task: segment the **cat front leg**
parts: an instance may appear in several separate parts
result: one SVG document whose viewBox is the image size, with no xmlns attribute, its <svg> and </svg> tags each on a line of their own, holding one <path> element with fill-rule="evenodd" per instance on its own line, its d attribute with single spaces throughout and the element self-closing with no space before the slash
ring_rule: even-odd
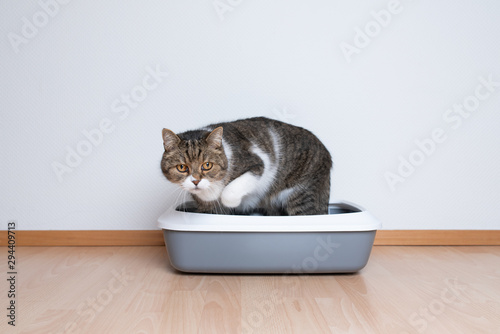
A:
<svg viewBox="0 0 500 334">
<path fill-rule="evenodd" d="M 259 177 L 251 172 L 247 172 L 230 182 L 224 189 L 221 194 L 221 201 L 224 206 L 231 208 L 236 208 L 241 204 L 243 197 L 255 191 L 258 183 Z"/>
</svg>

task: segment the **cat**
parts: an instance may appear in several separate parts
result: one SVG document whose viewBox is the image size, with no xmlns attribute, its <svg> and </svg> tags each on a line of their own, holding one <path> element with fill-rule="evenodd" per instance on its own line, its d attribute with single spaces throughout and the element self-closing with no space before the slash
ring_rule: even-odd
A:
<svg viewBox="0 0 500 334">
<path fill-rule="evenodd" d="M 165 177 L 191 194 L 197 205 L 197 212 L 223 214 L 243 214 L 258 210 L 267 215 L 308 215 L 327 214 L 330 190 L 330 173 L 332 166 L 332 159 L 330 153 L 318 138 L 308 130 L 279 121 L 262 117 L 257 117 L 210 125 L 201 129 L 176 134 L 167 128 L 162 130 L 164 149 L 161 165 L 161 169 Z"/>
</svg>

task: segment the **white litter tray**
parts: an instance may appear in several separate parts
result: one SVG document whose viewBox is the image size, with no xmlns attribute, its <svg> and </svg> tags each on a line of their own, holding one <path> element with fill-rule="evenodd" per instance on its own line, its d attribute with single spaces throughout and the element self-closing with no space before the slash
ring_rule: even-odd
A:
<svg viewBox="0 0 500 334">
<path fill-rule="evenodd" d="M 196 213 L 191 203 L 187 203 L 164 213 L 158 220 L 159 226 L 163 231 L 169 258 L 173 267 L 182 272 L 215 273 L 279 273 L 298 274 L 321 273 L 350 273 L 359 271 L 366 265 L 372 248 L 376 231 L 382 224 L 367 212 L 353 204 L 342 202 L 329 204 L 329 215 L 301 216 L 221 215 Z"/>
</svg>

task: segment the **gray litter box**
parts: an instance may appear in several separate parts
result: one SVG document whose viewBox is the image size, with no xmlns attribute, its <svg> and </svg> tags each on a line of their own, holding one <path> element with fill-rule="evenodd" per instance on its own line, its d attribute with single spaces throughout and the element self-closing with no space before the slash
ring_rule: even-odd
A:
<svg viewBox="0 0 500 334">
<path fill-rule="evenodd" d="M 329 214 L 312 216 L 266 216 L 244 215 L 221 215 L 196 213 L 189 203 L 167 211 L 157 220 L 163 231 L 169 258 L 173 267 L 182 272 L 203 273 L 272 273 L 295 274 L 326 273 L 351 273 L 359 271 L 366 265 L 372 248 L 376 232 L 381 226 L 380 222 L 364 210 L 352 204 L 342 202 L 329 205 Z"/>
</svg>

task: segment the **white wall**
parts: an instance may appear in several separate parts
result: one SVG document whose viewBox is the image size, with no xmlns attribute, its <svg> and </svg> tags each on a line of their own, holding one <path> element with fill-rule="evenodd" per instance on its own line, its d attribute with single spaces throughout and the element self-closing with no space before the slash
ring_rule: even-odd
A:
<svg viewBox="0 0 500 334">
<path fill-rule="evenodd" d="M 499 127 L 500 123 L 500 2 L 492 0 L 478 3 L 470 1 L 292 1 L 73 1 L 66 4 L 44 0 L 38 3 L 1 1 L 0 39 L 1 155 L 0 175 L 1 185 L 0 220 L 5 230 L 8 219 L 17 219 L 19 229 L 156 229 L 156 218 L 179 198 L 174 186 L 166 181 L 158 168 L 162 152 L 161 128 L 166 127 L 178 132 L 215 122 L 260 115 L 278 118 L 310 129 L 322 139 L 334 157 L 332 200 L 343 199 L 361 204 L 382 220 L 385 229 L 500 229 Z M 70 150 L 81 150 L 86 156 L 68 158 Z M 416 141 L 426 144 L 427 155 L 421 152 Z M 400 159 L 411 160 L 417 167 L 405 166 Z M 463 105 L 465 118 L 453 111 Z M 92 134 L 93 145 L 84 134 L 85 130 Z M 127 94 L 137 101 L 126 104 Z M 393 186 L 386 179 L 392 173 Z M 359 32 L 367 29 L 370 37 Z"/>
</svg>

